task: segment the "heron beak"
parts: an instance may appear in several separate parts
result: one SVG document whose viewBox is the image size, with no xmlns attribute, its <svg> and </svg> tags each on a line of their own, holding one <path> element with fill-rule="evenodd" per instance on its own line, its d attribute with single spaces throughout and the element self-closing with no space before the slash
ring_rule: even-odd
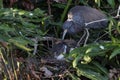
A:
<svg viewBox="0 0 120 80">
<path fill-rule="evenodd" d="M 63 41 L 67 32 L 67 29 L 65 29 L 63 33 L 62 39 Z"/>
</svg>

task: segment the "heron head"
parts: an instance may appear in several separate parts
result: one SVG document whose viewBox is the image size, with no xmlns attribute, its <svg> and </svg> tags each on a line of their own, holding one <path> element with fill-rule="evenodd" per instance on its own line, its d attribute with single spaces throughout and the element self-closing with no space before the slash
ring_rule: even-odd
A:
<svg viewBox="0 0 120 80">
<path fill-rule="evenodd" d="M 78 13 L 69 12 L 68 15 L 68 19 L 64 22 L 63 27 L 62 27 L 64 31 L 63 34 L 62 38 L 63 40 L 66 34 L 67 33 L 72 34 L 72 35 L 77 33 L 82 30 L 83 26 L 84 28 L 84 23 L 85 23 L 82 16 Z"/>
</svg>

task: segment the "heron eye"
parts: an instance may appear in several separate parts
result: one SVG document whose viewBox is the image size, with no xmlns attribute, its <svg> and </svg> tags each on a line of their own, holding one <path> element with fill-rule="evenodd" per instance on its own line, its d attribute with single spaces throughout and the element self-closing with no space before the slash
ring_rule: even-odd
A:
<svg viewBox="0 0 120 80">
<path fill-rule="evenodd" d="M 68 21 L 72 21 L 73 17 L 72 14 L 68 14 Z"/>
</svg>

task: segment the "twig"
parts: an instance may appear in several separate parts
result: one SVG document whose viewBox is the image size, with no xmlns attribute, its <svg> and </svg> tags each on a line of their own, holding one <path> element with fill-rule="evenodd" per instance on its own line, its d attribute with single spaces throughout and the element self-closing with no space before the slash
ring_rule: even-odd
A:
<svg viewBox="0 0 120 80">
<path fill-rule="evenodd" d="M 94 42 L 96 42 L 103 37 L 109 33 L 110 32 L 107 32 L 105 33 L 95 40 Z M 111 31 L 115 30 L 116 29 L 112 29 Z"/>
<path fill-rule="evenodd" d="M 51 37 L 45 36 L 47 37 L 38 38 L 37 36 L 37 40 L 40 41 L 46 41 L 49 40 L 47 41 L 58 40 L 62 40 L 58 38 Z M 34 41 L 35 38 L 28 38 Z"/>
<path fill-rule="evenodd" d="M 51 4 L 50 0 L 47 0 L 48 8 L 48 12 L 50 16 L 51 14 L 51 8 L 50 4 Z"/>
<path fill-rule="evenodd" d="M 2 51 L 1 52 L 2 48 L 0 48 L 0 55 L 4 66 L 8 75 L 9 80 L 12 80 L 12 75 L 11 77 L 10 71 L 6 63 L 5 57 L 7 56 L 5 56 L 4 58 Z M 9 57 L 7 57 L 7 58 L 8 58 Z"/>
<path fill-rule="evenodd" d="M 68 9 L 70 6 L 72 2 L 72 0 L 68 0 L 67 4 L 61 16 L 61 21 L 59 22 L 63 22 L 64 19 L 68 10 Z"/>
<path fill-rule="evenodd" d="M 40 38 L 36 37 L 34 38 L 30 38 L 33 42 L 34 40 L 34 48 L 33 55 L 35 55 L 37 53 L 38 41 L 46 41 L 49 42 L 47 41 L 52 41 L 53 44 L 53 41 L 57 40 L 61 40 L 62 39 L 58 39 L 53 37 L 44 37 Z M 48 44 L 48 46 L 49 46 L 49 45 Z"/>
<path fill-rule="evenodd" d="M 106 32 L 108 33 L 105 33 L 95 40 L 94 42 L 96 42 L 101 38 L 108 34 L 110 32 Z"/>
<path fill-rule="evenodd" d="M 37 37 L 32 39 L 34 42 L 34 49 L 33 54 L 34 56 L 37 52 L 38 41 Z"/>
</svg>

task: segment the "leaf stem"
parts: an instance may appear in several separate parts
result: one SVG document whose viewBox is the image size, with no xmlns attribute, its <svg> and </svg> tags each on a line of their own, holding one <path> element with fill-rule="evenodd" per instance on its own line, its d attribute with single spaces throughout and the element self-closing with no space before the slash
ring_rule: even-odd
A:
<svg viewBox="0 0 120 80">
<path fill-rule="evenodd" d="M 4 8 L 3 7 L 3 0 L 0 0 L 0 9 Z"/>
<path fill-rule="evenodd" d="M 63 21 L 65 17 L 69 7 L 72 2 L 72 0 L 68 0 L 68 2 L 61 16 L 61 21 L 59 22 L 63 22 Z"/>
</svg>

